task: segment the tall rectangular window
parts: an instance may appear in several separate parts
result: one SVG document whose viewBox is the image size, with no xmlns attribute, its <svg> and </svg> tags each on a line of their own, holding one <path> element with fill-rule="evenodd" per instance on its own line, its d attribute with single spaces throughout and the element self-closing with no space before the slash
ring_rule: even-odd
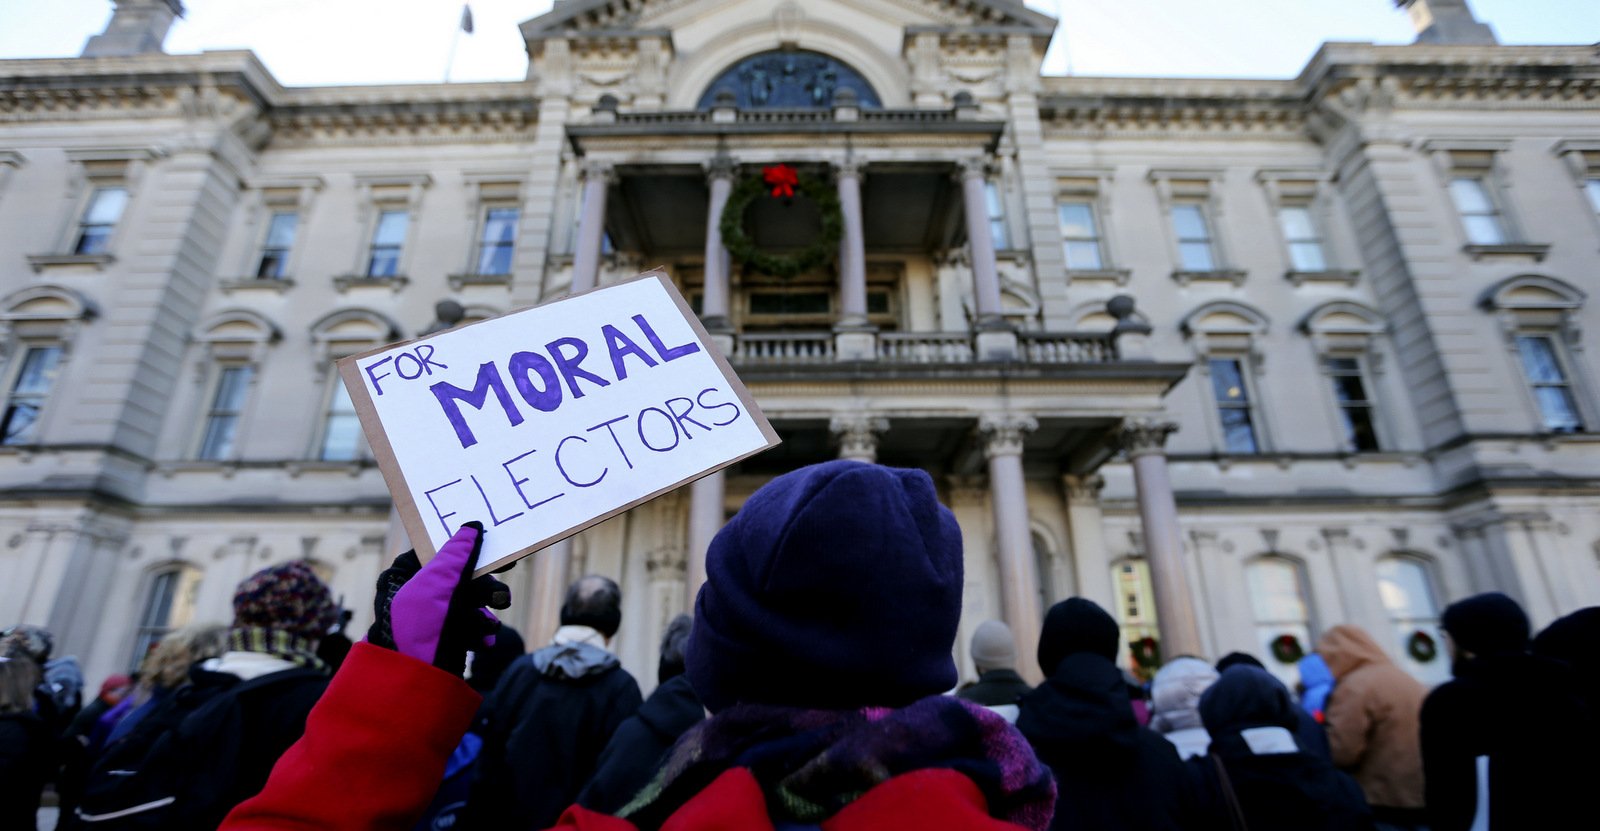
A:
<svg viewBox="0 0 1600 831">
<path fill-rule="evenodd" d="M 1245 383 L 1242 361 L 1235 359 L 1211 359 L 1209 365 L 1225 447 L 1228 453 L 1251 454 L 1259 452 L 1252 419 L 1250 399 Z"/>
<path fill-rule="evenodd" d="M 17 376 L 13 383 L 3 422 L 0 426 L 0 444 L 11 445 L 29 444 L 36 440 L 38 417 L 55 378 L 62 350 L 60 346 L 34 346 L 27 349 Z"/>
<path fill-rule="evenodd" d="M 1324 252 L 1323 243 L 1309 206 L 1299 205 L 1282 207 L 1279 212 L 1280 223 L 1289 248 L 1290 258 L 1295 271 L 1306 272 L 1319 272 L 1328 270 Z"/>
<path fill-rule="evenodd" d="M 1183 270 L 1197 272 L 1216 270 L 1216 263 L 1212 235 L 1202 206 L 1198 204 L 1179 204 L 1172 207 L 1172 219 L 1179 247 L 1180 258 Z"/>
<path fill-rule="evenodd" d="M 519 210 L 515 208 L 492 208 L 487 211 L 479 244 L 476 273 L 482 275 L 504 275 L 510 273 L 514 251 L 519 215 Z"/>
<path fill-rule="evenodd" d="M 998 185 L 993 182 L 986 182 L 985 187 L 985 199 L 987 212 L 993 244 L 996 250 L 1007 250 L 1011 247 L 1006 223 L 1003 203 Z"/>
<path fill-rule="evenodd" d="M 109 248 L 110 240 L 129 199 L 129 191 L 123 187 L 105 187 L 96 189 L 86 208 L 80 223 L 73 249 L 73 254 L 88 255 L 104 254 Z"/>
<path fill-rule="evenodd" d="M 186 565 L 153 574 L 136 632 L 136 640 L 130 668 L 137 670 L 151 649 L 173 629 L 189 623 L 194 615 L 195 600 L 202 573 L 197 569 Z"/>
<path fill-rule="evenodd" d="M 1507 237 L 1502 217 L 1490 193 L 1484 178 L 1477 176 L 1462 176 L 1453 179 L 1450 186 L 1451 194 L 1462 220 L 1469 243 L 1476 245 L 1498 245 L 1507 242 Z"/>
<path fill-rule="evenodd" d="M 1600 214 L 1600 177 L 1586 179 L 1585 186 L 1585 190 L 1594 211 Z"/>
<path fill-rule="evenodd" d="M 1345 432 L 1346 449 L 1353 452 L 1374 451 L 1379 449 L 1373 418 L 1373 404 L 1369 397 L 1360 359 L 1352 357 L 1329 357 L 1327 361 L 1327 369 L 1330 376 Z"/>
<path fill-rule="evenodd" d="M 1559 359 L 1553 339 L 1547 335 L 1521 335 L 1516 340 L 1524 369 L 1539 408 L 1544 428 L 1552 432 L 1574 432 L 1582 430 L 1583 426 L 1567 374 Z"/>
<path fill-rule="evenodd" d="M 228 459 L 232 454 L 237 434 L 238 425 L 253 376 L 253 368 L 249 366 L 223 366 L 220 371 L 211 406 L 207 414 L 205 428 L 198 456 L 203 460 L 218 461 Z"/>
<path fill-rule="evenodd" d="M 405 239 L 409 221 L 409 212 L 404 210 L 385 210 L 380 213 L 372 240 L 370 256 L 366 276 L 371 277 L 392 277 L 398 273 L 401 251 Z"/>
<path fill-rule="evenodd" d="M 1067 268 L 1076 271 L 1097 271 L 1103 268 L 1102 246 L 1092 202 L 1066 202 L 1057 206 Z"/>
<path fill-rule="evenodd" d="M 336 377 L 325 420 L 325 427 L 319 457 L 323 461 L 351 461 L 359 456 L 362 432 L 359 420 L 349 392 L 340 378 Z"/>
<path fill-rule="evenodd" d="M 262 248 L 256 274 L 258 278 L 276 279 L 284 277 L 288 258 L 296 236 L 299 216 L 296 212 L 273 213 Z"/>
</svg>

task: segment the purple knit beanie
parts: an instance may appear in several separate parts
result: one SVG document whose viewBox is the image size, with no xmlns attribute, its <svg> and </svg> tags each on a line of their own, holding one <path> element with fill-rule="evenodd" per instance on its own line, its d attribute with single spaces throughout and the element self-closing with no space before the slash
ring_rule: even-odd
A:
<svg viewBox="0 0 1600 831">
<path fill-rule="evenodd" d="M 233 600 L 234 628 L 258 628 L 283 631 L 307 639 L 320 639 L 329 632 L 337 618 L 338 610 L 329 591 L 307 563 L 297 560 L 262 569 L 238 585 Z"/>
<path fill-rule="evenodd" d="M 714 713 L 740 702 L 824 709 L 852 709 L 867 706 L 898 707 L 954 687 L 957 679 L 952 650 L 959 620 L 963 579 L 962 539 L 954 515 L 938 502 L 933 482 L 926 472 L 840 460 L 803 468 L 776 478 L 757 491 L 711 542 L 707 558 L 707 579 L 698 596 L 686 658 L 687 672 L 696 694 Z"/>
</svg>

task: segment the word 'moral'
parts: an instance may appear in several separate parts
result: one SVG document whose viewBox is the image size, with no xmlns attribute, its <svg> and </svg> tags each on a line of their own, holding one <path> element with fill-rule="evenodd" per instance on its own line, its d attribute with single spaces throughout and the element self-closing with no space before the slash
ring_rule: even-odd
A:
<svg viewBox="0 0 1600 831">
<path fill-rule="evenodd" d="M 483 411 L 492 395 L 511 426 L 521 425 L 526 418 L 511 393 L 512 388 L 525 405 L 540 412 L 555 412 L 570 393 L 570 399 L 582 399 L 588 391 L 609 386 L 613 380 L 582 366 L 591 353 L 590 344 L 576 337 L 561 337 L 546 343 L 543 352 L 530 350 L 515 352 L 506 359 L 504 373 L 495 361 L 480 363 L 473 386 L 466 390 L 442 379 L 428 386 L 450 424 L 462 448 L 470 448 L 479 441 L 466 421 L 461 404 Z M 603 324 L 600 334 L 609 358 L 611 378 L 617 381 L 627 380 L 632 359 L 635 367 L 650 368 L 702 351 L 700 345 L 692 341 L 678 346 L 667 347 L 642 314 L 630 318 L 655 356 L 616 326 Z M 433 357 L 433 346 L 421 343 L 414 354 L 407 352 L 382 358 L 364 367 L 377 395 L 384 395 L 379 381 L 392 376 L 383 370 L 388 363 L 400 379 L 409 381 L 433 374 L 434 368 L 449 369 Z"/>
</svg>

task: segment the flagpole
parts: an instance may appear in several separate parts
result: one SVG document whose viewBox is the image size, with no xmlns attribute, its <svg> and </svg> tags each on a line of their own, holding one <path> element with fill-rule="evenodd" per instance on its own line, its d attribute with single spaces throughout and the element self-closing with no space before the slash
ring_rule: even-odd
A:
<svg viewBox="0 0 1600 831">
<path fill-rule="evenodd" d="M 461 32 L 461 28 L 459 24 L 455 28 L 449 52 L 446 70 L 444 77 L 444 83 L 449 83 L 455 54 Z"/>
</svg>

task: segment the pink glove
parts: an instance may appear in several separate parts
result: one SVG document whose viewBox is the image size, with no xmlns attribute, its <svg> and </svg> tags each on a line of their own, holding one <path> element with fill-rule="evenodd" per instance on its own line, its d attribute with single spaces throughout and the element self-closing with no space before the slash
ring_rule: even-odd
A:
<svg viewBox="0 0 1600 831">
<path fill-rule="evenodd" d="M 375 621 L 369 633 L 368 641 L 432 664 L 456 675 L 464 674 L 466 652 L 492 644 L 500 623 L 484 606 L 500 609 L 508 608 L 511 596 L 506 586 L 490 576 L 471 578 L 482 545 L 482 523 L 470 522 L 461 527 L 426 566 L 421 566 L 413 550 L 403 554 L 379 576 Z"/>
</svg>

